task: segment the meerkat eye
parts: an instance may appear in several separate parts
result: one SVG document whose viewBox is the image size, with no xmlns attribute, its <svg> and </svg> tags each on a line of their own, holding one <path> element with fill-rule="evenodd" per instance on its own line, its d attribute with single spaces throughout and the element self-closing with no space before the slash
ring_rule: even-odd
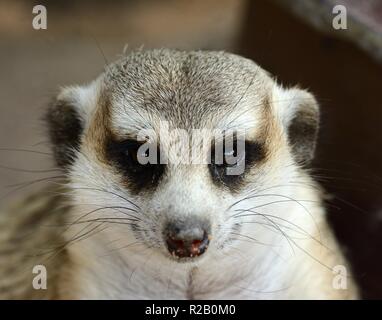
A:
<svg viewBox="0 0 382 320">
<path fill-rule="evenodd" d="M 146 165 L 150 163 L 149 159 L 150 155 L 149 148 L 143 148 L 142 150 L 142 144 L 139 143 L 135 141 L 127 141 L 126 144 L 125 156 L 130 160 L 132 164 L 139 165 Z"/>
<path fill-rule="evenodd" d="M 160 150 L 158 146 L 154 144 L 147 142 L 141 142 L 133 140 L 127 140 L 122 142 L 121 142 L 118 148 L 121 152 L 121 157 L 125 157 L 126 164 L 133 166 L 144 166 L 155 165 L 159 163 Z"/>
<path fill-rule="evenodd" d="M 228 141 L 224 140 L 218 148 L 212 148 L 211 153 L 211 159 L 213 165 L 219 168 L 223 168 L 235 166 L 240 161 L 244 160 L 245 154 L 245 150 L 244 146 L 246 141 L 241 141 L 241 144 L 235 137 L 232 141 Z"/>
<path fill-rule="evenodd" d="M 116 167 L 121 174 L 126 178 L 126 184 L 133 192 L 138 192 L 142 189 L 147 189 L 156 187 L 165 170 L 165 165 L 159 163 L 160 155 L 160 148 L 158 145 L 132 140 L 117 141 L 112 140 L 107 143 L 106 152 L 110 165 Z"/>
<path fill-rule="evenodd" d="M 227 146 L 224 143 L 223 150 L 223 160 L 221 164 L 216 163 L 217 166 L 226 167 L 230 167 L 236 165 L 239 159 L 238 158 L 238 147 L 236 139 L 231 145 Z M 242 149 L 240 153 L 242 157 L 243 152 L 246 152 Z"/>
<path fill-rule="evenodd" d="M 262 160 L 265 156 L 264 148 L 262 144 L 256 142 L 241 140 L 235 138 L 231 144 L 227 144 L 224 142 L 216 148 L 214 146 L 211 150 L 211 163 L 209 167 L 210 173 L 215 183 L 221 183 L 228 186 L 233 186 L 239 182 L 243 176 L 247 168 Z M 232 171 L 229 174 L 229 169 L 238 168 L 239 170 Z M 219 152 L 223 154 L 219 156 Z"/>
</svg>

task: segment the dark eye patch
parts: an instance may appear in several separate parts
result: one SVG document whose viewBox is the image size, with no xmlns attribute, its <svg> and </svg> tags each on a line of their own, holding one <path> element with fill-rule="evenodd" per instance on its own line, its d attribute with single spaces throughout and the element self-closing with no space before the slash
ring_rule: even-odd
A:
<svg viewBox="0 0 382 320">
<path fill-rule="evenodd" d="M 123 176 L 127 186 L 132 193 L 140 193 L 143 189 L 148 190 L 155 190 L 165 170 L 165 165 L 159 164 L 160 150 L 159 146 L 151 146 L 150 151 L 155 148 L 156 152 L 153 154 L 149 154 L 149 149 L 145 147 L 141 148 L 144 143 L 134 140 L 127 140 L 119 141 L 111 139 L 106 143 L 106 154 L 110 164 L 116 167 L 117 169 Z M 146 161 L 142 162 L 145 157 Z"/>
<path fill-rule="evenodd" d="M 209 166 L 210 173 L 214 183 L 218 185 L 223 185 L 233 190 L 238 188 L 243 182 L 244 177 L 249 168 L 263 160 L 266 154 L 264 145 L 262 143 L 251 141 L 244 141 L 244 147 L 240 155 L 240 148 L 237 140 L 234 140 L 232 147 L 226 150 L 224 141 L 222 149 L 224 157 L 223 161 L 217 162 L 216 151 L 214 144 L 211 149 L 211 163 Z M 242 166 L 242 170 L 239 170 L 240 174 L 228 174 L 229 170 L 237 165 Z M 238 159 L 236 164 L 231 161 L 227 161 L 227 158 L 232 157 L 232 156 Z"/>
</svg>

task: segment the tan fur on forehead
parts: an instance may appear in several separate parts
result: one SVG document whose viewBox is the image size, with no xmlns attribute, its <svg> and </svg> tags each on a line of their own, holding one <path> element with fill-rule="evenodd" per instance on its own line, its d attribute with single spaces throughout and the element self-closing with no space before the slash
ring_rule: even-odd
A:
<svg viewBox="0 0 382 320">
<path fill-rule="evenodd" d="M 107 138 L 113 134 L 110 128 L 110 103 L 106 95 L 101 95 L 98 102 L 87 132 L 85 132 L 84 137 L 84 144 L 89 148 L 94 150 L 98 160 L 103 163 L 107 163 L 106 159 L 104 146 Z"/>
<path fill-rule="evenodd" d="M 209 128 L 222 126 L 223 122 L 240 115 L 245 116 L 246 109 L 250 112 L 263 107 L 264 100 L 270 91 L 272 81 L 265 72 L 252 61 L 230 54 L 222 52 L 186 52 L 167 50 L 156 50 L 145 52 L 134 52 L 111 66 L 104 75 L 105 91 L 109 96 L 112 107 L 111 117 L 114 128 L 123 130 L 127 127 L 138 128 L 147 126 L 147 122 L 151 120 L 155 123 L 162 119 L 168 121 L 176 128 L 188 129 L 193 128 Z"/>
<path fill-rule="evenodd" d="M 259 142 L 263 143 L 266 147 L 267 154 L 267 158 L 272 155 L 272 151 L 278 151 L 285 143 L 285 138 L 283 135 L 283 129 L 274 113 L 274 107 L 270 98 L 268 97 L 265 103 L 265 108 L 262 109 L 262 117 L 264 120 L 261 125 L 258 131 L 260 135 L 256 137 Z"/>
</svg>

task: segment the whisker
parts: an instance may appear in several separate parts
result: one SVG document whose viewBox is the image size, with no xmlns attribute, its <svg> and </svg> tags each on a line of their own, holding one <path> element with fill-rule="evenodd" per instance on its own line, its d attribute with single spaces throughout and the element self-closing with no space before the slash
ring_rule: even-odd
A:
<svg viewBox="0 0 382 320">
<path fill-rule="evenodd" d="M 125 201 L 134 206 L 139 210 L 141 210 L 141 209 L 137 204 L 123 196 L 117 193 L 104 189 L 95 188 L 89 187 L 71 187 L 72 190 L 82 190 L 97 191 L 106 193 L 111 194 Z"/>
<path fill-rule="evenodd" d="M 258 216 L 267 217 L 272 221 L 273 221 L 272 218 L 286 222 L 286 223 L 291 225 L 300 230 L 312 240 L 316 242 L 328 250 L 331 251 L 331 249 L 324 244 L 321 239 L 317 239 L 305 230 L 300 226 L 296 224 L 291 222 L 286 219 L 273 215 L 267 214 L 263 214 L 252 210 L 242 209 L 243 212 L 252 212 L 249 214 L 244 214 L 240 216 L 237 216 L 237 218 L 241 217 L 252 216 Z"/>
<path fill-rule="evenodd" d="M 61 169 L 54 169 L 40 170 L 36 170 L 20 168 L 12 167 L 1 165 L 0 164 L 0 169 L 1 169 L 18 172 L 31 173 L 44 173 L 57 172 L 61 172 Z"/>
<path fill-rule="evenodd" d="M 18 152 L 24 152 L 37 154 L 41 155 L 52 156 L 53 154 L 51 153 L 39 151 L 26 149 L 10 148 L 0 148 L 0 151 Z"/>
<path fill-rule="evenodd" d="M 18 187 L 2 195 L 0 199 L 3 199 L 15 193 L 16 192 L 28 187 L 39 183 L 48 181 L 56 179 L 62 179 L 66 177 L 62 175 L 60 176 L 47 177 L 31 181 L 24 183 L 7 186 L 8 187 Z"/>
<path fill-rule="evenodd" d="M 266 246 L 275 247 L 275 245 L 267 244 L 257 240 L 257 239 L 254 238 L 247 235 L 241 234 L 242 233 L 231 232 L 232 235 L 244 237 L 244 238 L 248 239 L 257 244 L 265 245 Z"/>
</svg>

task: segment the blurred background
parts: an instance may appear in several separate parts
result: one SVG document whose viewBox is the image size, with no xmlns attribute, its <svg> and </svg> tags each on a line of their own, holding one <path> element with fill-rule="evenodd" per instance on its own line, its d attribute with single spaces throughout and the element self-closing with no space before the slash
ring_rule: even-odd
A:
<svg viewBox="0 0 382 320">
<path fill-rule="evenodd" d="M 352 264 L 364 298 L 382 298 L 382 102 L 380 97 L 382 90 L 382 0 L 345 1 L 319 0 L 177 0 L 81 1 L 10 1 L 0 0 L 0 205 L 28 190 L 36 189 L 55 174 L 49 171 L 53 166 L 42 117 L 47 104 L 61 86 L 89 82 L 101 72 L 105 64 L 118 58 L 127 44 L 127 49 L 167 47 L 182 49 L 209 49 L 230 51 L 253 59 L 285 85 L 299 85 L 312 91 L 321 103 L 322 123 L 314 169 L 315 177 L 333 197 L 328 204 L 329 218 L 335 232 Z M 47 8 L 47 30 L 33 30 L 32 25 L 32 7 L 39 4 Z M 337 4 L 344 5 L 347 11 L 347 30 L 336 30 L 332 27 L 333 7 Z"/>
</svg>

